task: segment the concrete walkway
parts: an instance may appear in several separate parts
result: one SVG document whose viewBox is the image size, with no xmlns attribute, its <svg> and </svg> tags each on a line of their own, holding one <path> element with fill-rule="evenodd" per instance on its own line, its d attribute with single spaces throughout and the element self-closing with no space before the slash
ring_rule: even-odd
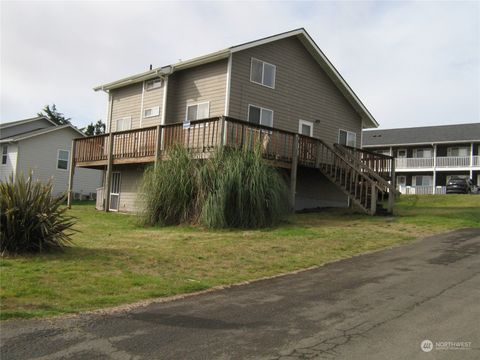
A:
<svg viewBox="0 0 480 360">
<path fill-rule="evenodd" d="M 318 269 L 162 304 L 154 304 L 126 312 L 109 315 L 85 315 L 69 319 L 13 321 L 1 323 L 1 360 L 15 359 L 277 359 L 480 359 L 480 229 L 467 229 L 424 239 L 408 245 L 333 263 Z M 422 351 L 419 344 L 424 340 L 431 340 L 434 348 L 430 353 Z M 467 342 L 454 351 L 448 341 Z M 448 349 L 440 350 L 434 346 L 447 345 Z"/>
</svg>

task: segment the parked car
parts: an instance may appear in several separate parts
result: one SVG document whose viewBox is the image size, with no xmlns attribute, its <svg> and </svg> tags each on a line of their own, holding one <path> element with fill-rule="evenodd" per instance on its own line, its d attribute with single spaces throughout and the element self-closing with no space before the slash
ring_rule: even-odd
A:
<svg viewBox="0 0 480 360">
<path fill-rule="evenodd" d="M 462 194 L 468 194 L 472 192 L 474 186 L 472 180 L 470 179 L 458 177 L 452 177 L 448 182 L 446 188 L 446 193 L 449 194 L 455 194 L 453 193 Z"/>
</svg>

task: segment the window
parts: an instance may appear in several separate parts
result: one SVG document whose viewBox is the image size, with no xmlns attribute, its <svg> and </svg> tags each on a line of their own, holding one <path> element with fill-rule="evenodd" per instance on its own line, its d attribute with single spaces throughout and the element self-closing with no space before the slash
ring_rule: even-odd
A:
<svg viewBox="0 0 480 360">
<path fill-rule="evenodd" d="M 413 152 L 413 157 L 416 158 L 432 158 L 432 149 L 426 148 L 422 149 L 414 149 Z"/>
<path fill-rule="evenodd" d="M 258 107 L 253 105 L 249 105 L 248 110 L 248 121 L 255 124 L 258 124 L 270 127 L 273 127 L 273 111 L 269 109 Z"/>
<path fill-rule="evenodd" d="M 144 118 L 152 117 L 154 116 L 158 116 L 160 114 L 159 110 L 159 106 L 156 107 L 148 108 L 144 110 Z"/>
<path fill-rule="evenodd" d="M 250 81 L 259 84 L 272 88 L 275 88 L 276 66 L 254 58 L 251 58 L 251 68 Z"/>
<path fill-rule="evenodd" d="M 419 177 L 418 175 L 412 177 L 412 186 L 431 186 L 432 184 L 432 176 L 420 175 Z"/>
<path fill-rule="evenodd" d="M 469 152 L 469 149 L 466 147 L 450 147 L 448 148 L 447 149 L 447 156 L 458 157 L 463 157 L 468 156 Z"/>
<path fill-rule="evenodd" d="M 397 177 L 397 186 L 406 186 L 406 176 L 402 175 L 398 176 Z"/>
<path fill-rule="evenodd" d="M 356 145 L 356 133 L 348 131 L 343 130 L 339 130 L 338 143 L 342 145 L 350 146 L 351 147 L 355 147 Z"/>
<path fill-rule="evenodd" d="M 65 150 L 58 150 L 57 157 L 57 169 L 63 170 L 67 170 L 68 169 L 69 155 L 69 151 Z"/>
<path fill-rule="evenodd" d="M 382 155 L 386 155 L 390 156 L 390 150 L 374 150 L 374 152 Z"/>
<path fill-rule="evenodd" d="M 154 89 L 159 88 L 161 87 L 163 83 L 162 79 L 152 79 L 154 80 L 147 81 L 145 84 L 145 88 L 146 90 L 150 90 Z"/>
<path fill-rule="evenodd" d="M 303 120 L 299 120 L 299 134 L 306 135 L 312 137 L 313 135 L 313 123 L 308 121 Z"/>
<path fill-rule="evenodd" d="M 7 164 L 8 154 L 8 145 L 3 145 L 2 148 L 2 157 L 1 164 L 3 165 Z"/>
<path fill-rule="evenodd" d="M 406 158 L 407 156 L 407 150 L 405 149 L 398 149 L 397 152 L 397 157 L 400 158 Z"/>
<path fill-rule="evenodd" d="M 205 103 L 200 103 L 189 105 L 187 106 L 186 121 L 190 121 L 208 118 L 209 116 L 209 102 L 203 102 Z"/>
<path fill-rule="evenodd" d="M 116 131 L 120 131 L 129 130 L 131 129 L 131 117 L 127 117 L 119 119 L 116 122 Z"/>
</svg>

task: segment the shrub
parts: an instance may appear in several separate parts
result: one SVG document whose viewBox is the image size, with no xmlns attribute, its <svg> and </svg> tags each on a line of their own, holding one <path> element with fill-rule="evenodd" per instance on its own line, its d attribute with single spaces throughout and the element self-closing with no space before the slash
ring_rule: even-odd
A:
<svg viewBox="0 0 480 360">
<path fill-rule="evenodd" d="M 203 168 L 202 174 L 203 204 L 201 215 L 201 222 L 208 227 L 219 228 L 233 227 L 238 228 L 255 228 L 271 226 L 283 220 L 290 211 L 288 192 L 285 182 L 276 169 L 266 164 L 259 149 L 252 151 L 245 151 L 227 148 L 218 150 L 214 157 Z"/>
<path fill-rule="evenodd" d="M 39 252 L 62 248 L 71 243 L 70 238 L 71 233 L 66 232 L 74 225 L 74 218 L 66 215 L 67 208 L 63 205 L 65 200 L 65 196 L 53 197 L 51 181 L 46 184 L 33 180 L 31 173 L 27 179 L 20 175 L 14 178 L 12 174 L 6 182 L 0 182 L 0 252 L 5 253 Z"/>
<path fill-rule="evenodd" d="M 174 148 L 169 153 L 169 161 L 160 162 L 156 168 L 150 168 L 145 171 L 142 187 L 144 214 L 145 223 L 152 225 L 171 225 L 183 223 L 201 223 L 210 228 L 254 228 L 271 226 L 283 220 L 290 211 L 288 192 L 285 182 L 276 169 L 267 165 L 263 160 L 260 150 L 254 151 L 246 151 L 231 149 L 219 149 L 212 158 L 205 160 L 195 160 L 185 148 Z"/>
<path fill-rule="evenodd" d="M 168 154 L 169 161 L 159 161 L 156 167 L 150 167 L 146 169 L 141 187 L 143 214 L 144 222 L 149 225 L 173 225 L 191 221 L 195 214 L 195 200 L 197 192 L 196 183 L 196 179 L 197 165 L 185 148 L 178 146 L 172 148 Z"/>
</svg>

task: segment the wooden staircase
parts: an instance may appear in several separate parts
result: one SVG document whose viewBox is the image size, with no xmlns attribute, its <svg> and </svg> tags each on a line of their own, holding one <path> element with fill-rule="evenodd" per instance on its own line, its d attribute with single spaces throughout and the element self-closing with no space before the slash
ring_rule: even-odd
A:
<svg viewBox="0 0 480 360">
<path fill-rule="evenodd" d="M 299 165 L 317 168 L 320 172 L 339 188 L 342 192 L 348 196 L 354 205 L 368 214 L 373 215 L 387 215 L 392 213 L 394 193 L 390 184 L 371 169 L 355 160 L 354 158 L 336 148 L 330 146 L 320 139 L 313 138 L 300 135 L 299 142 Z M 390 198 L 388 209 L 383 206 L 383 200 Z"/>
</svg>

